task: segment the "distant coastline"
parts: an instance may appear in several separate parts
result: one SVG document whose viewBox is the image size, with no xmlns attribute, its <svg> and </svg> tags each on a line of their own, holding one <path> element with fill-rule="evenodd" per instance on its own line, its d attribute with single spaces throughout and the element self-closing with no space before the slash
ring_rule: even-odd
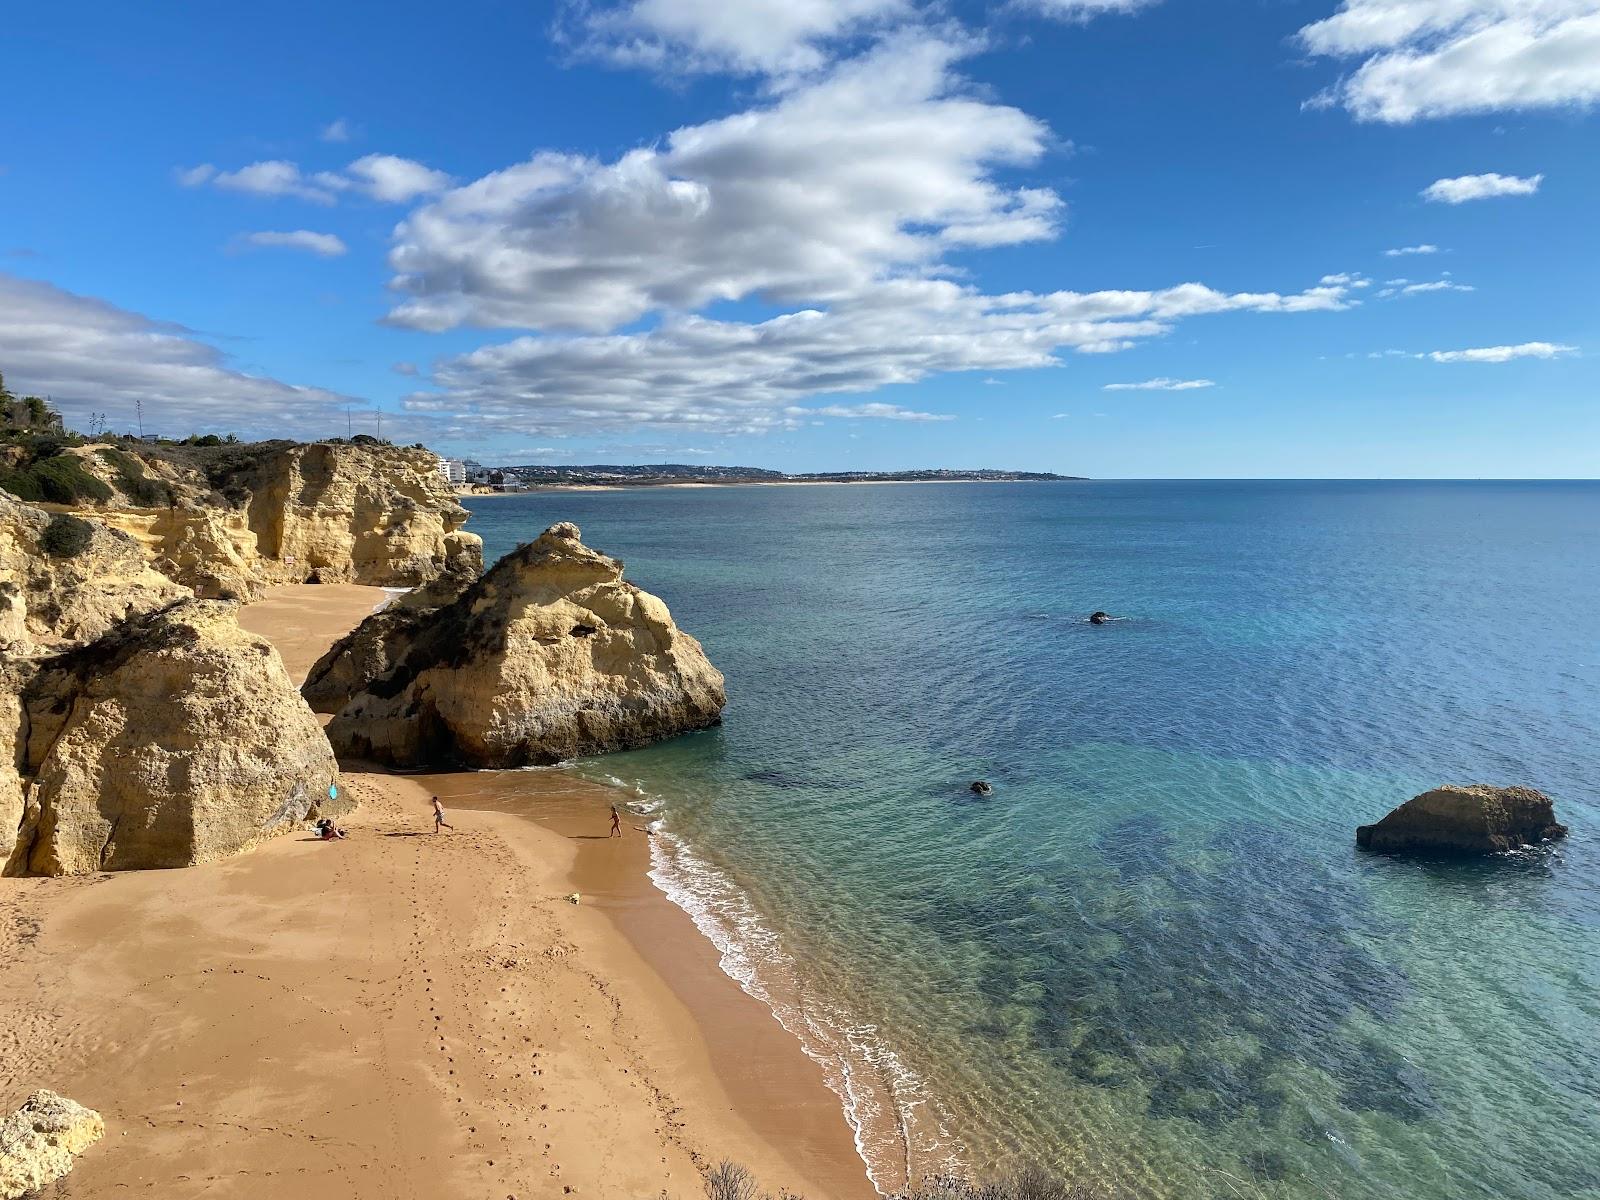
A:
<svg viewBox="0 0 1600 1200">
<path fill-rule="evenodd" d="M 793 474 L 758 468 L 662 464 L 637 466 L 609 465 L 557 467 L 551 466 L 518 466 L 498 469 L 517 480 L 516 485 L 459 488 L 460 495 L 495 495 L 557 490 L 612 490 L 621 488 L 831 485 L 850 484 L 921 483 L 1073 482 L 1085 482 L 1088 478 L 1051 473 L 984 469 L 971 470 L 933 469 L 881 472 L 828 472 Z"/>
</svg>

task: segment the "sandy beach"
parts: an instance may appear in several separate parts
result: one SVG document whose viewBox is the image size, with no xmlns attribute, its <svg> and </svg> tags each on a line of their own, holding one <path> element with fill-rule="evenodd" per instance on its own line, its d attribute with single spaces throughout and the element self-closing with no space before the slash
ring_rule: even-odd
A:
<svg viewBox="0 0 1600 1200">
<path fill-rule="evenodd" d="M 327 845 L 296 833 L 228 861 L 183 870 L 0 881 L 0 1096 L 8 1106 L 36 1087 L 50 1087 L 102 1112 L 108 1136 L 84 1155 L 59 1194 L 290 1197 L 699 1197 L 701 1167 L 725 1157 L 746 1163 L 766 1187 L 843 1200 L 873 1195 L 838 1102 L 814 1065 L 765 1010 L 718 970 L 715 951 L 648 880 L 645 836 L 605 839 L 608 792 L 558 772 L 417 777 L 347 773 L 343 784 L 360 802 L 346 841 Z M 333 639 L 384 600 L 379 588 L 279 587 L 242 613 L 243 625 L 272 639 L 297 680 Z M 429 794 L 443 795 L 454 830 L 432 834 Z"/>
</svg>

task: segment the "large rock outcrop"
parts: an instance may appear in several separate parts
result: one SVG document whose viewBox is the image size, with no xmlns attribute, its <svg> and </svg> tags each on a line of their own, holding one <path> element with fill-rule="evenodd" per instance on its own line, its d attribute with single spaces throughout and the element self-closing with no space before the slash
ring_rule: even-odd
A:
<svg viewBox="0 0 1600 1200">
<path fill-rule="evenodd" d="M 234 854 L 323 813 L 348 811 L 348 800 L 327 800 L 338 769 L 319 724 L 295 689 L 272 645 L 238 627 L 232 603 L 191 599 L 126 621 L 95 641 L 32 664 L 9 664 L 20 673 L 16 722 L 0 730 L 16 750 L 15 771 L 22 781 L 25 804 L 5 863 L 7 874 L 75 875 L 107 870 L 186 866 Z M 16 803 L 0 777 L 0 818 Z"/>
<path fill-rule="evenodd" d="M 95 638 L 126 617 L 162 607 L 187 594 L 186 590 L 150 567 L 135 540 L 97 523 L 46 511 L 0 492 L 0 651 L 15 656 L 35 649 Z"/>
<path fill-rule="evenodd" d="M 422 585 L 458 563 L 481 572 L 481 539 L 461 529 L 468 515 L 437 471 L 437 457 L 424 449 L 397 447 L 369 440 L 300 444 L 288 442 L 209 446 L 82 445 L 65 452 L 111 496 L 70 509 L 118 529 L 136 540 L 148 562 L 200 596 L 249 599 L 265 584 L 313 581 L 408 587 Z"/>
<path fill-rule="evenodd" d="M 1413 797 L 1375 824 L 1358 827 L 1356 835 L 1358 847 L 1384 853 L 1493 854 L 1564 837 L 1568 829 L 1555 820 L 1552 800 L 1540 792 L 1522 787 L 1499 788 L 1483 785 L 1444 786 Z"/>
<path fill-rule="evenodd" d="M 313 711 L 333 714 L 393 668 L 424 626 L 433 619 L 436 613 L 459 598 L 481 575 L 475 570 L 460 568 L 447 570 L 429 583 L 400 595 L 338 640 L 313 666 L 301 691 Z"/>
<path fill-rule="evenodd" d="M 561 523 L 506 557 L 457 599 L 395 638 L 386 653 L 393 666 L 342 707 L 327 729 L 338 754 L 397 766 L 448 765 L 515 767 L 634 747 L 718 723 L 725 703 L 724 681 L 696 640 L 677 628 L 663 601 L 622 580 L 622 563 L 581 545 L 578 527 Z"/>
<path fill-rule="evenodd" d="M 18 1110 L 0 1120 L 0 1200 L 14 1200 L 35 1194 L 71 1172 L 75 1158 L 104 1136 L 104 1122 L 98 1113 L 46 1089 L 32 1093 Z"/>
</svg>

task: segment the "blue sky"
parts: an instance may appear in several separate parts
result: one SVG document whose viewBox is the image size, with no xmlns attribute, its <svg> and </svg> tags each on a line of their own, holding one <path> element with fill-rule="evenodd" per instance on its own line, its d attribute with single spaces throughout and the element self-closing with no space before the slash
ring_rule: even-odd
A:
<svg viewBox="0 0 1600 1200">
<path fill-rule="evenodd" d="M 1600 0 L 1064 0 L 931 4 L 907 0 L 651 0 L 549 5 L 460 2 L 448 10 L 410 2 L 189 7 L 65 2 L 9 15 L 9 103 L 0 114 L 0 366 L 14 390 L 48 391 L 81 428 L 94 412 L 127 429 L 141 400 L 147 429 L 313 437 L 383 426 L 384 434 L 492 462 L 707 461 L 794 469 L 999 466 L 1112 476 L 1593 476 L 1600 457 L 1599 203 Z"/>
</svg>

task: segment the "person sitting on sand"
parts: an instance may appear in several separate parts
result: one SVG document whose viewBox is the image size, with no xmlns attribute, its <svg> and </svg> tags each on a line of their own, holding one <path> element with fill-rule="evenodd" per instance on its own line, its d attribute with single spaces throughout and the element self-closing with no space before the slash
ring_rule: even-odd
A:
<svg viewBox="0 0 1600 1200">
<path fill-rule="evenodd" d="M 315 828 L 322 841 L 345 839 L 347 833 L 330 818 L 325 817 L 316 822 Z"/>
<path fill-rule="evenodd" d="M 620 814 L 618 809 L 614 803 L 610 808 L 611 822 L 610 832 L 607 837 L 622 837 L 623 833 L 621 827 Z"/>
<path fill-rule="evenodd" d="M 444 820 L 444 810 L 440 798 L 435 795 L 431 801 L 435 819 L 434 834 L 442 828 L 453 830 L 453 826 Z"/>
</svg>

